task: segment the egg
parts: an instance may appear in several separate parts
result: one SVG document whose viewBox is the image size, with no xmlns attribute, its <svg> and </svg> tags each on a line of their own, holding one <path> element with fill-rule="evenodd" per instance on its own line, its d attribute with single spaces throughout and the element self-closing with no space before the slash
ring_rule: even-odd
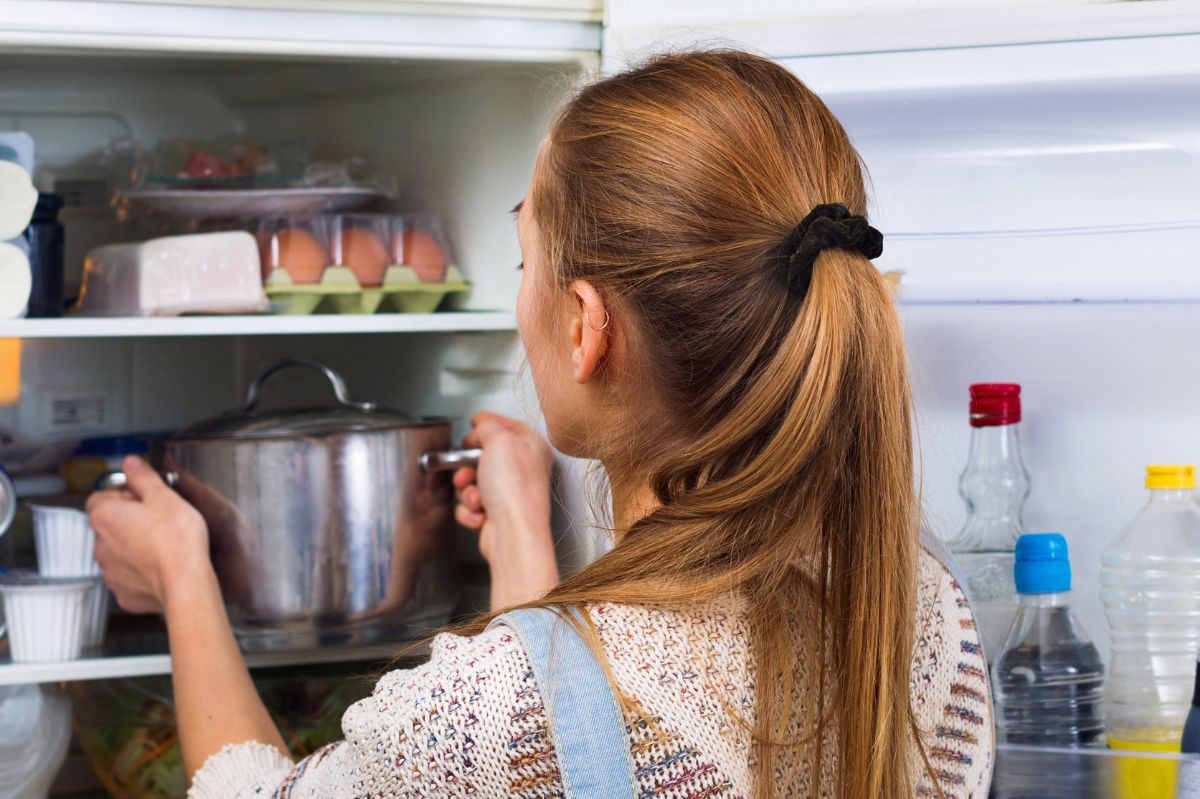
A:
<svg viewBox="0 0 1200 799">
<path fill-rule="evenodd" d="M 324 247 L 312 234 L 305 230 L 297 228 L 284 228 L 271 235 L 264 236 L 260 243 L 263 273 L 265 277 L 274 268 L 281 268 L 287 271 L 293 282 L 298 284 L 319 282 L 328 261 Z"/>
<path fill-rule="evenodd" d="M 446 254 L 438 240 L 428 232 L 409 227 L 396 240 L 395 262 L 411 267 L 423 282 L 441 282 L 445 280 L 447 265 Z"/>
<path fill-rule="evenodd" d="M 388 263 L 388 252 L 381 238 L 370 230 L 360 227 L 350 227 L 341 231 L 339 241 L 340 265 L 349 268 L 363 286 L 381 286 Z"/>
</svg>

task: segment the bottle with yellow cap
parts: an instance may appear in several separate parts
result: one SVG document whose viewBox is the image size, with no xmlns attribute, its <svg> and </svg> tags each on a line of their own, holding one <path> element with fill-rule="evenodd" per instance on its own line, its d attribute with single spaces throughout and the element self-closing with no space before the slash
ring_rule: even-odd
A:
<svg viewBox="0 0 1200 799">
<path fill-rule="evenodd" d="M 1184 723 L 1190 708 L 1196 652 L 1200 645 L 1200 509 L 1195 500 L 1196 470 L 1194 465 L 1148 465 L 1145 483 L 1151 498 L 1102 555 L 1102 596 L 1109 624 L 1112 650 L 1107 697 L 1108 740 L 1113 748 L 1178 752 Z M 1174 773 L 1157 775 L 1160 781 L 1174 782 Z M 1146 786 L 1152 781 L 1147 773 L 1135 782 Z"/>
</svg>

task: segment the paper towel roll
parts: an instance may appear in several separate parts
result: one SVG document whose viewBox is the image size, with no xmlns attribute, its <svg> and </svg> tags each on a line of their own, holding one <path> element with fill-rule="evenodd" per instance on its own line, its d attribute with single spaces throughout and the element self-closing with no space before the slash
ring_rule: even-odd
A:
<svg viewBox="0 0 1200 799">
<path fill-rule="evenodd" d="M 0 160 L 0 241 L 17 237 L 28 227 L 32 219 L 38 197 L 38 193 L 32 182 L 30 175 L 19 165 L 13 162 Z"/>
<path fill-rule="evenodd" d="M 0 242 L 0 320 L 20 317 L 24 312 L 29 301 L 32 285 L 32 278 L 29 259 L 22 251 L 15 246 L 6 242 Z"/>
</svg>

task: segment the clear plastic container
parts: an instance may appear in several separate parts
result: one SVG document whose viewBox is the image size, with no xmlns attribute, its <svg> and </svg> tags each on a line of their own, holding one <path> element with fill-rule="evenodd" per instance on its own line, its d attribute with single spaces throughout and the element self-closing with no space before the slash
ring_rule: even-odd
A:
<svg viewBox="0 0 1200 799">
<path fill-rule="evenodd" d="M 331 251 L 330 218 L 321 216 L 301 216 L 266 219 L 259 222 L 257 238 L 260 251 L 263 279 L 268 279 L 275 270 L 284 270 L 294 284 L 318 284 L 326 268 L 332 264 Z"/>
<path fill-rule="evenodd" d="M 69 661 L 79 657 L 88 638 L 89 604 L 100 577 L 53 578 L 22 572 L 9 572 L 0 577 L 0 596 L 2 600 L 12 660 L 25 663 Z"/>
<path fill-rule="evenodd" d="M 1104 669 L 1098 652 L 1070 609 L 1070 571 L 1066 539 L 1058 533 L 1022 535 L 1015 548 L 1014 575 L 1020 606 L 1006 639 L 992 667 L 998 740 L 1013 744 L 1070 747 L 1103 746 L 1105 730 L 1104 715 Z"/>
<path fill-rule="evenodd" d="M 1200 508 L 1194 500 L 1195 466 L 1147 466 L 1146 486 L 1150 489 L 1150 500 L 1102 555 L 1101 592 L 1109 624 L 1112 647 L 1108 699 L 1109 739 L 1113 747 L 1177 752 L 1192 693 L 1196 653 L 1200 647 Z"/>
<path fill-rule="evenodd" d="M 353 273 L 359 284 L 365 288 L 377 287 L 382 285 L 387 268 L 392 262 L 392 253 L 389 245 L 391 218 L 386 216 L 362 214 L 358 215 L 343 215 L 330 218 L 331 236 L 331 255 L 333 264 L 347 268 Z"/>
<path fill-rule="evenodd" d="M 264 281 L 276 270 L 284 270 L 294 285 L 320 284 L 327 267 L 344 267 L 351 273 L 361 288 L 378 288 L 388 279 L 388 268 L 394 266 L 409 267 L 421 283 L 441 283 L 448 280 L 452 261 L 445 232 L 440 219 L 434 215 L 348 214 L 323 214 L 262 219 L 257 226 L 257 239 L 259 243 Z"/>
<path fill-rule="evenodd" d="M 451 260 L 446 236 L 440 219 L 431 215 L 408 215 L 392 218 L 391 229 L 392 264 L 410 267 L 422 282 L 438 283 L 445 280 Z"/>
<path fill-rule="evenodd" d="M 967 508 L 967 518 L 961 531 L 947 543 L 965 578 L 985 654 L 990 660 L 1000 649 L 1017 609 L 1013 576 L 1013 552 L 1018 537 L 1023 531 L 1022 510 L 1030 489 L 1030 479 L 1021 456 L 1019 430 L 1021 418 L 1020 385 L 1008 383 L 972 384 L 970 410 L 971 440 L 967 464 L 960 477 L 959 489 Z"/>
</svg>

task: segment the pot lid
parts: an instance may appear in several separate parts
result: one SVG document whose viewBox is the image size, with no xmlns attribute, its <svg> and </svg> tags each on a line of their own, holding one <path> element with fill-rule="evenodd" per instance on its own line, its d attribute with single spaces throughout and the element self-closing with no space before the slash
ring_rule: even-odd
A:
<svg viewBox="0 0 1200 799">
<path fill-rule="evenodd" d="M 200 422 L 181 431 L 173 438 L 193 440 L 237 438 L 246 439 L 309 436 L 400 427 L 411 424 L 411 420 L 399 413 L 381 408 L 374 403 L 358 402 L 349 399 L 345 383 L 337 373 L 328 367 L 309 360 L 289 358 L 267 365 L 252 381 L 243 407 L 229 411 L 215 418 Z M 318 371 L 328 379 L 334 391 L 337 403 L 329 406 L 260 411 L 258 407 L 263 388 L 268 379 L 279 372 L 293 368 L 304 368 Z"/>
</svg>

